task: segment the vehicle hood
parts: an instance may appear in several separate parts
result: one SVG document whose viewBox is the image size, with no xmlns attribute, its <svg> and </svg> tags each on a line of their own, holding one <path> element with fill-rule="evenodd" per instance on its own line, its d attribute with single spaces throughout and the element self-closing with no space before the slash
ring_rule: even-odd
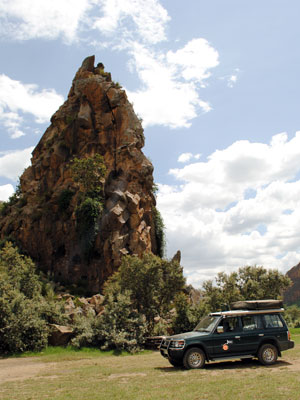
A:
<svg viewBox="0 0 300 400">
<path fill-rule="evenodd" d="M 192 331 L 191 332 L 187 332 L 175 335 L 168 337 L 168 339 L 182 340 L 182 339 L 186 340 L 190 338 L 202 336 L 206 336 L 210 333 L 206 332 Z"/>
</svg>

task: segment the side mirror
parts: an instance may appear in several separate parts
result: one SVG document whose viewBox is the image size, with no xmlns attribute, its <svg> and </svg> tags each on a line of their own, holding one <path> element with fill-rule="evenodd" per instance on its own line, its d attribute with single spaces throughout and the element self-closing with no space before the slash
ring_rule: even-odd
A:
<svg viewBox="0 0 300 400">
<path fill-rule="evenodd" d="M 218 326 L 217 329 L 217 333 L 219 334 L 224 333 L 224 329 L 223 326 Z"/>
</svg>

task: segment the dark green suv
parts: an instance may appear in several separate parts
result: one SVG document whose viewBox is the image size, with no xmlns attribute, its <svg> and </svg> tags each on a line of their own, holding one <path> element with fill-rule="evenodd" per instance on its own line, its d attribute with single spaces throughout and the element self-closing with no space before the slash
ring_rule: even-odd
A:
<svg viewBox="0 0 300 400">
<path fill-rule="evenodd" d="M 294 342 L 290 340 L 290 334 L 282 315 L 283 310 L 281 301 L 273 300 L 264 300 L 262 301 L 250 301 L 233 303 L 230 311 L 216 312 L 210 314 L 199 322 L 194 331 L 163 338 L 160 347 L 161 354 L 168 359 L 173 366 L 183 366 L 189 369 L 203 368 L 205 362 L 233 359 L 248 359 L 257 357 L 262 364 L 267 365 L 274 364 L 283 351 L 294 347 Z"/>
</svg>

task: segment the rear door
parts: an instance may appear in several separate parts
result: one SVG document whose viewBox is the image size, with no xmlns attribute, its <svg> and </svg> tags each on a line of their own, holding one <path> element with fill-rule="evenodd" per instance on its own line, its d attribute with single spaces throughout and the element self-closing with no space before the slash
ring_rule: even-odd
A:
<svg viewBox="0 0 300 400">
<path fill-rule="evenodd" d="M 246 315 L 240 317 L 241 321 L 241 331 L 239 335 L 240 349 L 240 354 L 252 354 L 254 355 L 257 351 L 260 343 L 264 336 L 264 330 L 263 323 L 261 315 Z"/>
</svg>

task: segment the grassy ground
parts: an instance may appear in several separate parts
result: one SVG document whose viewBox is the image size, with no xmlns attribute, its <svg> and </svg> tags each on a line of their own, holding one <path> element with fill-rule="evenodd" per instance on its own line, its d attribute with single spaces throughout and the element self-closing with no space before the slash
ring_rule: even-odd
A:
<svg viewBox="0 0 300 400">
<path fill-rule="evenodd" d="M 296 347 L 284 353 L 275 366 L 269 367 L 263 367 L 256 361 L 245 363 L 239 361 L 207 364 L 206 368 L 201 370 L 186 370 L 172 367 L 158 352 L 146 352 L 136 355 L 118 355 L 87 349 L 80 351 L 65 349 L 49 348 L 41 354 L 24 358 L 0 360 L 0 364 L 7 362 L 14 363 L 21 368 L 29 368 L 34 365 L 42 367 L 32 376 L 26 379 L 18 376 L 0 384 L 0 400 L 29 400 L 40 399 L 63 400 L 67 399 L 76 400 L 104 400 L 108 399 L 125 400 L 158 400 L 162 399 L 205 400 L 226 399 L 273 400 L 281 399 L 290 400 L 299 399 L 300 376 L 300 334 L 297 330 L 292 333 L 292 338 L 296 343 Z"/>
</svg>

